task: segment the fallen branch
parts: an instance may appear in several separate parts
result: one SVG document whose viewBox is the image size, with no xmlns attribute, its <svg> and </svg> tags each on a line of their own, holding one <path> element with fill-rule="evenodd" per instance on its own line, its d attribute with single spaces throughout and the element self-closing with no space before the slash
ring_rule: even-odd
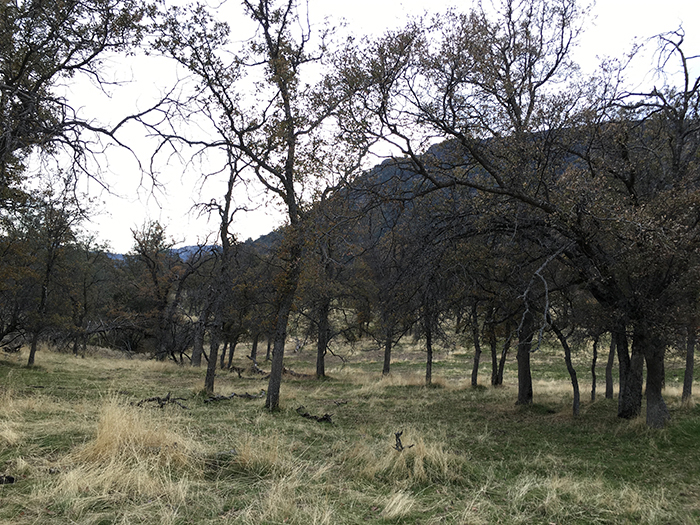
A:
<svg viewBox="0 0 700 525">
<path fill-rule="evenodd" d="M 287 374 L 297 378 L 308 379 L 316 378 L 315 377 L 315 375 L 298 373 L 292 370 L 285 367 L 283 367 L 283 374 Z"/>
<path fill-rule="evenodd" d="M 299 406 L 296 410 L 299 415 L 305 418 L 314 420 L 318 422 L 327 422 L 332 424 L 332 414 L 327 414 L 327 413 L 322 416 L 313 416 L 307 412 L 304 406 Z"/>
<path fill-rule="evenodd" d="M 177 398 L 175 397 L 171 397 L 171 393 L 170 392 L 164 397 L 153 397 L 141 400 L 135 406 L 141 407 L 144 403 L 153 402 L 157 403 L 161 409 L 167 404 L 171 403 L 176 404 L 182 408 L 187 410 L 189 409 L 178 401 L 187 399 L 181 397 Z"/>
<path fill-rule="evenodd" d="M 242 374 L 245 370 L 246 369 L 239 367 L 233 366 L 229 369 L 232 371 L 236 372 L 237 374 L 239 379 L 242 378 Z"/>
<path fill-rule="evenodd" d="M 264 379 L 268 378 L 270 374 L 259 367 L 255 359 L 250 356 L 245 356 L 252 361 L 252 370 L 255 372 L 264 376 L 266 376 L 260 379 Z"/>
<path fill-rule="evenodd" d="M 263 388 L 259 394 L 250 394 L 247 392 L 243 394 L 237 394 L 234 392 L 229 395 L 211 395 L 203 401 L 206 403 L 214 401 L 220 401 L 233 399 L 235 397 L 239 397 L 245 399 L 260 399 L 266 396 L 266 392 Z"/>
<path fill-rule="evenodd" d="M 403 432 L 404 431 L 399 431 L 401 432 L 396 432 L 395 435 L 396 443 L 393 448 L 398 451 L 401 452 L 405 449 L 411 448 L 412 447 L 416 445 L 412 444 L 406 447 L 405 448 L 400 439 Z"/>
</svg>

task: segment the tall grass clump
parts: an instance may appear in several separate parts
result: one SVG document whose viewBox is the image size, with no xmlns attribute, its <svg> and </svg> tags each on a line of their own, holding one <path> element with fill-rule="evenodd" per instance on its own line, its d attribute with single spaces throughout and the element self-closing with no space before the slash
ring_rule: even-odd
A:
<svg viewBox="0 0 700 525">
<path fill-rule="evenodd" d="M 359 443 L 346 454 L 345 462 L 358 474 L 368 480 L 375 480 L 387 483 L 397 483 L 402 486 L 420 486 L 437 483 L 462 484 L 468 481 L 470 467 L 465 457 L 446 450 L 442 444 L 428 441 L 416 431 L 408 431 L 402 435 L 403 450 L 396 450 L 396 444 L 388 441 L 376 442 L 370 445 L 365 442 Z"/>
<path fill-rule="evenodd" d="M 125 498 L 163 498 L 174 503 L 182 502 L 185 498 L 189 481 L 201 477 L 203 447 L 181 431 L 169 420 L 150 410 L 131 406 L 116 398 L 109 398 L 102 408 L 94 437 L 64 458 L 59 479 L 56 488 L 56 496 L 81 499 L 109 495 L 110 500 Z"/>
</svg>

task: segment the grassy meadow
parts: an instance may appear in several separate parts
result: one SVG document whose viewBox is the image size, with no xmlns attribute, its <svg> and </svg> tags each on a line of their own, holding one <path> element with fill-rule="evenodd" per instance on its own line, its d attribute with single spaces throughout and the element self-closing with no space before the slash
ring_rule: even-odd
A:
<svg viewBox="0 0 700 525">
<path fill-rule="evenodd" d="M 33 368 L 24 367 L 26 354 L 0 354 L 0 475 L 13 476 L 16 483 L 0 484 L 0 524 L 351 524 L 636 523 L 667 524 L 700 523 L 700 407 L 680 407 L 682 363 L 668 361 L 666 397 L 674 419 L 663 431 L 646 430 L 643 419 L 628 421 L 616 418 L 616 401 L 602 399 L 605 385 L 598 385 L 598 401 L 590 403 L 589 358 L 581 353 L 577 369 L 582 385 L 582 410 L 578 419 L 571 416 L 571 390 L 562 357 L 556 351 L 533 353 L 534 406 L 516 407 L 516 375 L 513 361 L 507 366 L 503 388 L 470 387 L 471 353 L 439 352 L 433 371 L 435 386 L 423 387 L 423 355 L 416 346 L 398 345 L 390 377 L 381 378 L 381 353 L 371 349 L 347 349 L 347 363 L 329 356 L 327 381 L 286 376 L 282 388 L 282 410 L 273 414 L 263 410 L 264 399 L 255 397 L 268 383 L 252 373 L 218 372 L 217 394 L 253 394 L 209 403 L 201 392 L 205 371 L 163 362 L 119 358 L 95 349 L 83 359 L 42 349 Z M 313 349 L 289 353 L 286 365 L 298 373 L 313 373 Z M 177 403 L 138 402 L 170 393 Z M 235 365 L 248 366 L 244 347 L 238 347 Z M 482 364 L 480 383 L 489 385 L 489 362 Z M 331 414 L 332 423 L 301 416 Z M 397 432 L 405 449 L 397 451 Z"/>
</svg>

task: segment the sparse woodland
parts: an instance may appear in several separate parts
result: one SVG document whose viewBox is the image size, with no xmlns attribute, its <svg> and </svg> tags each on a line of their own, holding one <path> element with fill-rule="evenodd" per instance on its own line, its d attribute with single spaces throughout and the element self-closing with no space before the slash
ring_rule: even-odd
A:
<svg viewBox="0 0 700 525">
<path fill-rule="evenodd" d="M 207 6 L 117 0 L 3 2 L 0 9 L 0 523 L 697 523 L 700 416 L 693 401 L 694 357 L 698 326 L 700 231 L 700 82 L 697 50 L 686 49 L 682 27 L 653 38 L 655 87 L 633 92 L 622 80 L 632 56 L 606 61 L 593 78 L 584 78 L 571 55 L 588 22 L 586 6 L 574 0 L 509 0 L 408 23 L 377 38 L 341 40 L 331 29 L 313 31 L 294 0 L 243 0 L 241 8 L 255 29 L 243 40 Z M 109 186 L 106 154 L 114 148 L 137 155 L 123 130 L 139 128 L 155 142 L 149 158 L 139 159 L 145 175 L 159 185 L 157 165 L 178 158 L 189 166 L 206 166 L 201 183 L 216 179 L 225 191 L 197 207 L 209 216 L 216 235 L 203 245 L 177 248 L 167 224 L 148 222 L 133 230 L 133 249 L 113 255 L 88 232 L 90 204 L 76 189 L 85 177 Z M 109 60 L 139 52 L 166 61 L 180 72 L 180 83 L 146 110 L 126 109 L 123 119 L 108 125 L 73 108 L 61 89 L 82 77 L 110 91 Z M 287 213 L 287 225 L 259 239 L 242 242 L 230 233 L 235 216 L 246 211 L 249 187 L 259 187 Z"/>
</svg>

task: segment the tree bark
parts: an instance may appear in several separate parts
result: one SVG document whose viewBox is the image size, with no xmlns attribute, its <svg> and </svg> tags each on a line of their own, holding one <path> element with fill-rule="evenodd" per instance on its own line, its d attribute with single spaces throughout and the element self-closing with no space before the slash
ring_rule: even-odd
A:
<svg viewBox="0 0 700 525">
<path fill-rule="evenodd" d="M 206 327 L 206 319 L 199 318 L 195 326 L 193 345 L 193 349 L 191 359 L 191 366 L 196 367 L 201 367 L 201 361 L 204 344 L 204 338 Z"/>
<path fill-rule="evenodd" d="M 220 357 L 220 362 L 219 366 L 221 370 L 225 369 L 225 359 L 227 354 L 227 350 L 229 346 L 229 341 L 225 339 L 222 351 Z"/>
<path fill-rule="evenodd" d="M 432 383 L 432 364 L 433 358 L 432 335 L 432 330 L 431 323 L 426 323 L 425 329 L 426 341 L 426 348 L 427 354 L 426 363 L 425 382 L 426 386 L 430 386 Z"/>
<path fill-rule="evenodd" d="M 524 314 L 518 336 L 519 336 L 517 356 L 518 370 L 518 390 L 517 405 L 529 405 L 533 403 L 533 394 L 530 361 L 530 354 L 534 328 L 533 330 L 534 323 L 532 315 L 529 311 Z"/>
<path fill-rule="evenodd" d="M 38 345 L 38 341 L 40 332 L 37 328 L 32 336 L 30 348 L 30 353 L 29 353 L 27 366 L 30 367 L 35 364 L 35 356 L 37 351 Z"/>
<path fill-rule="evenodd" d="M 493 322 L 490 322 L 488 325 L 487 335 L 490 348 L 491 360 L 491 385 L 493 386 L 497 385 L 498 371 L 497 339 Z"/>
<path fill-rule="evenodd" d="M 628 341 L 625 327 L 620 327 L 615 331 L 617 354 L 618 354 L 620 391 L 618 401 L 618 417 L 629 419 L 639 416 L 641 412 L 643 385 L 643 371 L 644 359 L 643 355 L 640 351 L 639 345 L 633 345 L 631 358 L 630 358 Z"/>
<path fill-rule="evenodd" d="M 325 357 L 329 343 L 330 327 L 329 319 L 330 307 L 330 298 L 324 297 L 320 300 L 318 315 L 318 337 L 317 346 L 316 369 L 316 375 L 317 379 L 325 378 Z"/>
<path fill-rule="evenodd" d="M 476 387 L 478 383 L 478 373 L 481 351 L 479 332 L 477 301 L 472 305 L 471 320 L 472 335 L 475 351 L 471 376 L 471 386 Z"/>
<path fill-rule="evenodd" d="M 593 343 L 593 354 L 591 368 L 592 383 L 591 392 L 591 402 L 595 402 L 596 392 L 596 369 L 598 354 L 598 348 L 599 336 L 595 336 Z"/>
<path fill-rule="evenodd" d="M 694 373 L 694 356 L 696 341 L 696 331 L 694 327 L 688 327 L 686 347 L 686 362 L 682 395 L 682 402 L 685 406 L 690 403 L 692 399 L 693 373 Z"/>
<path fill-rule="evenodd" d="M 385 376 L 390 373 L 391 355 L 392 346 L 393 342 L 392 335 L 390 330 L 388 330 L 385 341 L 384 356 L 384 360 L 382 374 Z"/>
<path fill-rule="evenodd" d="M 251 350 L 250 357 L 255 363 L 257 360 L 257 351 L 260 335 L 260 334 L 256 332 L 253 337 L 252 345 Z"/>
<path fill-rule="evenodd" d="M 571 356 L 571 349 L 565 336 L 553 322 L 551 325 L 564 350 L 566 367 L 569 374 L 573 389 L 573 415 L 578 416 L 580 412 L 580 391 L 576 372 L 573 366 Z M 594 346 L 597 344 L 597 338 Z M 591 396 L 595 396 L 593 392 Z"/>
<path fill-rule="evenodd" d="M 218 359 L 217 360 L 219 345 L 219 339 L 215 329 L 211 331 L 210 352 L 205 379 L 205 392 L 208 394 L 213 394 L 214 390 L 215 375 L 215 371 Z"/>
<path fill-rule="evenodd" d="M 513 327 L 509 320 L 506 324 L 506 336 L 500 358 L 498 367 L 497 380 L 495 385 L 499 386 L 503 384 L 503 377 L 505 364 L 508 353 L 510 349 L 511 344 Z"/>
<path fill-rule="evenodd" d="M 293 229 L 288 233 L 293 236 L 289 248 L 288 257 L 288 264 L 285 277 L 279 291 L 279 300 L 277 314 L 270 376 L 268 384 L 268 389 L 265 407 L 271 411 L 275 411 L 279 409 L 280 392 L 283 368 L 284 354 L 289 316 L 292 308 L 301 273 L 301 263 L 303 244 L 303 240 L 299 232 Z"/>
<path fill-rule="evenodd" d="M 650 334 L 647 326 L 642 321 L 635 325 L 633 345 L 633 354 L 635 347 L 639 347 L 639 353 L 643 354 L 647 368 L 646 395 L 647 404 L 646 421 L 648 428 L 663 428 L 670 419 L 670 414 L 662 395 L 664 369 L 663 365 L 664 357 L 664 348 L 658 339 Z"/>
<path fill-rule="evenodd" d="M 606 368 L 606 384 L 605 399 L 613 399 L 614 388 L 613 377 L 613 370 L 615 355 L 616 343 L 616 339 L 612 333 L 611 335 L 610 348 Z"/>
<path fill-rule="evenodd" d="M 236 346 L 237 346 L 240 336 L 238 333 L 231 341 L 229 347 L 229 353 L 227 367 L 230 370 L 232 366 L 232 363 Z"/>
</svg>

